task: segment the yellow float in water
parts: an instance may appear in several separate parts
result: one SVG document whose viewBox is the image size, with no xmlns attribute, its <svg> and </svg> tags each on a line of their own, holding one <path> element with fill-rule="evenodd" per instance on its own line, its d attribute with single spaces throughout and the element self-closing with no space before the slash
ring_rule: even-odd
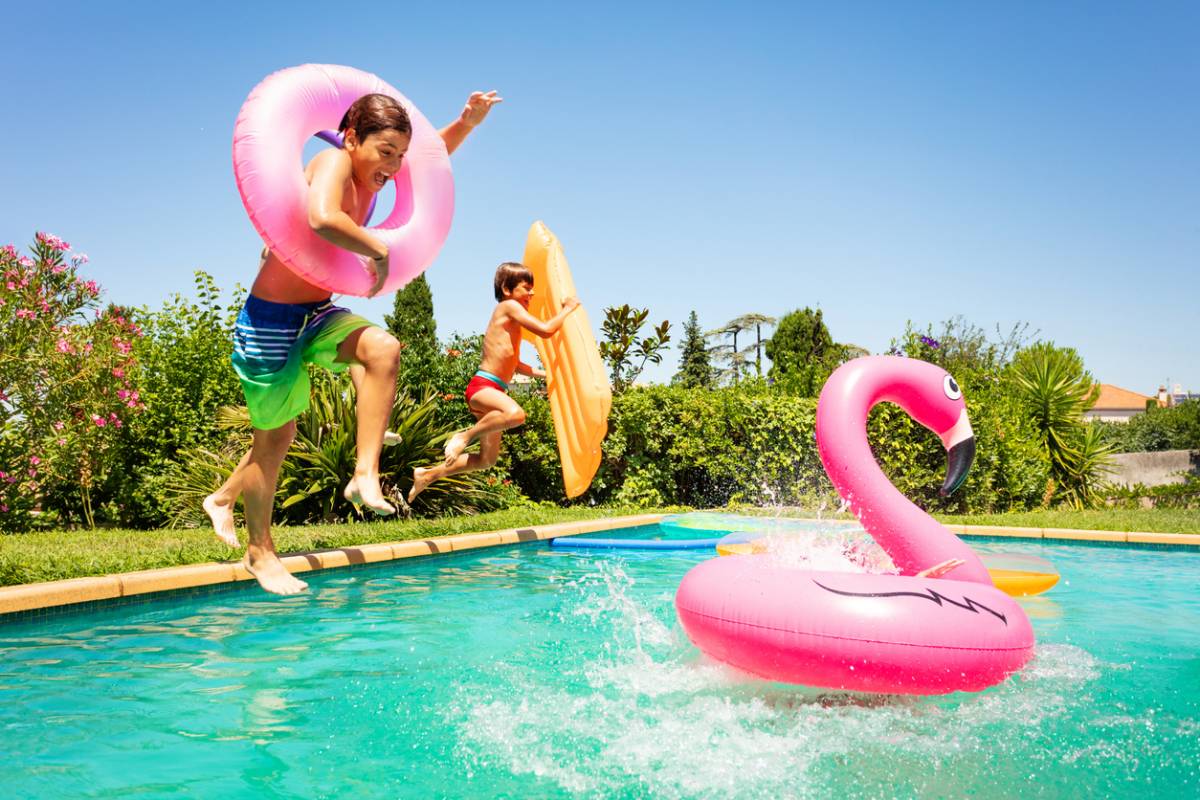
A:
<svg viewBox="0 0 1200 800">
<path fill-rule="evenodd" d="M 995 586 L 1006 594 L 1014 597 L 1031 596 L 1043 593 L 1053 587 L 1058 581 L 1060 576 L 1049 562 L 1036 556 L 1002 554 L 979 554 Z M 733 541 L 720 543 L 715 547 L 719 555 L 754 555 L 767 553 L 770 541 L 764 537 L 748 541 Z"/>
<path fill-rule="evenodd" d="M 575 498 L 587 489 L 599 466 L 611 403 L 611 390 L 585 308 L 581 308 L 567 316 L 562 328 L 549 338 L 543 339 L 525 331 L 524 336 L 533 343 L 547 374 L 547 388 L 563 472 L 566 495 Z M 529 229 L 523 262 L 534 274 L 535 292 L 529 311 L 540 319 L 549 319 L 561 309 L 563 300 L 577 294 L 560 242 L 543 222 L 537 221 Z"/>
</svg>

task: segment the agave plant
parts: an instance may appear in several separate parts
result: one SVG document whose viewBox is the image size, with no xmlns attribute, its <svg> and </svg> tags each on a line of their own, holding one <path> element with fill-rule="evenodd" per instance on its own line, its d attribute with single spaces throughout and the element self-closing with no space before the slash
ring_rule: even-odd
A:
<svg viewBox="0 0 1200 800">
<path fill-rule="evenodd" d="M 1047 491 L 1047 501 L 1055 497 L 1077 508 L 1094 504 L 1103 474 L 1110 470 L 1108 457 L 1114 447 L 1103 442 L 1100 429 L 1084 424 L 1082 416 L 1096 401 L 1100 390 L 1083 366 L 1082 360 L 1072 348 L 1057 348 L 1052 343 L 1038 343 L 1018 353 L 1011 366 L 1011 373 L 1023 401 L 1030 412 L 1050 464 L 1053 489 Z"/>
<path fill-rule="evenodd" d="M 356 421 L 354 389 L 348 381 L 315 372 L 309 408 L 297 418 L 297 434 L 281 467 L 276 496 L 275 521 L 297 524 L 354 519 L 356 511 L 342 496 L 342 490 L 353 474 L 356 457 Z M 431 392 L 418 399 L 400 394 L 393 407 L 388 427 L 402 436 L 400 444 L 383 449 L 380 466 L 383 493 L 402 510 L 409 510 L 403 499 L 411 485 L 413 467 L 435 464 L 442 459 L 442 446 L 455 430 L 437 422 L 437 396 Z M 225 480 L 249 445 L 253 434 L 245 407 L 221 409 L 218 425 L 229 432 L 228 443 L 217 451 L 196 448 L 181 452 L 178 465 L 168 479 L 168 490 L 173 500 L 172 523 L 179 526 L 204 522 L 202 500 Z M 417 512 L 473 513 L 498 507 L 502 502 L 496 478 L 483 473 L 465 473 L 438 481 L 425 490 L 415 503 Z"/>
</svg>

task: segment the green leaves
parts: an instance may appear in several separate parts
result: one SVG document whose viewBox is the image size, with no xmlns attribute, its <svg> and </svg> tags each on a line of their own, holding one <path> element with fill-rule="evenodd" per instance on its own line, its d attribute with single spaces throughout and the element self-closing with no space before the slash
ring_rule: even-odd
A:
<svg viewBox="0 0 1200 800">
<path fill-rule="evenodd" d="M 600 355 L 609 365 L 611 382 L 615 392 L 620 392 L 632 385 L 647 363 L 661 364 L 663 351 L 668 348 L 670 323 L 665 320 L 653 329 L 651 335 L 639 338 L 641 328 L 648 318 L 649 309 L 635 309 L 627 304 L 620 307 L 605 308 L 605 319 L 602 325 L 603 340 L 599 345 Z"/>
<path fill-rule="evenodd" d="M 1074 349 L 1057 347 L 1051 343 L 1039 342 L 1017 353 L 1009 369 L 1009 374 L 1029 414 L 1051 466 L 1050 477 L 1053 483 L 1047 487 L 1046 501 L 1058 500 L 1076 508 L 1089 507 L 1097 502 L 1113 446 L 1105 442 L 1101 429 L 1085 424 L 1081 415 L 1093 405 L 1099 393 L 1099 387 L 1084 368 L 1082 360 Z"/>
<path fill-rule="evenodd" d="M 311 374 L 313 385 L 309 408 L 297 418 L 297 433 L 279 473 L 275 522 L 297 524 L 355 520 L 354 507 L 342 498 L 342 490 L 353 474 L 356 460 L 356 418 L 354 388 L 345 379 L 314 369 Z M 183 453 L 168 482 L 173 525 L 186 526 L 205 523 L 202 500 L 225 480 L 250 444 L 251 428 L 244 407 L 222 408 L 218 425 L 231 434 L 226 446 L 216 451 L 197 447 Z M 384 494 L 398 507 L 411 485 L 413 468 L 441 462 L 443 445 L 456 428 L 438 422 L 438 396 L 428 393 L 417 399 L 402 394 L 397 398 L 388 427 L 402 436 L 401 444 L 383 449 L 380 466 Z M 500 507 L 506 491 L 497 473 L 464 473 L 434 483 L 418 497 L 413 510 L 417 513 L 475 513 Z"/>
</svg>

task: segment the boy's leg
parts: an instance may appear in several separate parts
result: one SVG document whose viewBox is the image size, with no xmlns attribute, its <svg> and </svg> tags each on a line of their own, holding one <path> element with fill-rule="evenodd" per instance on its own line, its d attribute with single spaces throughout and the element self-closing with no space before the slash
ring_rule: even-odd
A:
<svg viewBox="0 0 1200 800">
<path fill-rule="evenodd" d="M 395 508 L 384 499 L 379 482 L 379 458 L 385 431 L 395 400 L 395 384 L 399 367 L 400 345 L 394 337 L 382 328 L 372 326 L 358 329 L 347 336 L 337 347 L 338 361 L 359 363 L 364 369 L 357 393 L 357 457 L 354 475 L 344 489 L 344 496 L 352 502 L 364 504 L 377 514 L 388 515 L 395 513 Z"/>
<path fill-rule="evenodd" d="M 277 594 L 295 594 L 307 588 L 307 584 L 291 575 L 276 555 L 270 532 L 271 515 L 279 469 L 295 433 L 295 421 L 278 428 L 270 430 L 255 429 L 252 447 L 241 479 L 249 541 L 243 563 L 264 589 Z"/>
<path fill-rule="evenodd" d="M 478 418 L 474 426 L 451 437 L 445 448 L 445 466 L 449 467 L 454 464 L 471 441 L 492 432 L 498 432 L 522 425 L 525 421 L 525 412 L 511 397 L 501 390 L 492 388 L 483 388 L 472 395 L 469 405 Z"/>
<path fill-rule="evenodd" d="M 414 468 L 413 483 L 407 498 L 410 503 L 433 482 L 439 479 L 464 472 L 486 469 L 494 465 L 498 458 L 502 433 L 501 431 L 491 431 L 480 436 L 480 453 L 460 454 L 451 465 L 440 464 L 430 468 Z"/>
<path fill-rule="evenodd" d="M 349 370 L 350 377 L 356 391 L 356 396 L 361 391 L 362 383 L 365 377 L 365 368 L 361 365 L 356 363 L 350 365 Z M 389 430 L 385 430 L 383 440 L 383 446 L 388 447 L 396 445 L 402 442 L 402 437 L 398 434 Z"/>
<path fill-rule="evenodd" d="M 244 471 L 250 460 L 252 449 L 245 454 L 220 488 L 206 497 L 202 504 L 212 523 L 217 537 L 228 546 L 235 549 L 241 546 L 236 534 L 233 512 L 234 506 L 242 491 L 242 480 Z"/>
</svg>

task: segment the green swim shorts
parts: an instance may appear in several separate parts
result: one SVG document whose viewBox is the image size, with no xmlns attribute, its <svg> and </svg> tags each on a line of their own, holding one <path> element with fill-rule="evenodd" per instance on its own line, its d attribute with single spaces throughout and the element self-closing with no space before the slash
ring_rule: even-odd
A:
<svg viewBox="0 0 1200 800">
<path fill-rule="evenodd" d="M 281 427 L 308 408 L 311 389 L 307 365 L 316 364 L 336 373 L 346 370 L 351 364 L 336 361 L 338 347 L 351 333 L 365 327 L 373 327 L 370 322 L 344 308 L 333 306 L 331 301 L 302 304 L 286 304 L 266 301 L 251 295 L 237 318 L 231 362 L 242 384 L 253 428 L 269 430 Z"/>
</svg>

